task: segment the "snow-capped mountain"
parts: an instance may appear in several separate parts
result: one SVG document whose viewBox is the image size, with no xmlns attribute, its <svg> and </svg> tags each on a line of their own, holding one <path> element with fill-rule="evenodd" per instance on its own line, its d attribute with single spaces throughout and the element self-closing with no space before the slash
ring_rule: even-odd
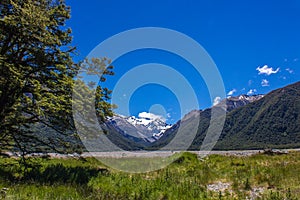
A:
<svg viewBox="0 0 300 200">
<path fill-rule="evenodd" d="M 170 129 L 171 125 L 166 123 L 165 122 L 163 119 L 159 118 L 140 117 L 131 116 L 131 117 L 126 118 L 127 122 L 128 122 L 136 127 L 145 127 L 150 131 L 153 133 L 153 138 L 154 136 L 157 140 L 169 127 Z"/>
<path fill-rule="evenodd" d="M 136 144 L 143 146 L 151 146 L 154 141 L 160 140 L 167 137 L 177 130 L 179 126 L 183 127 L 195 118 L 199 117 L 200 115 L 203 117 L 210 118 L 211 108 L 203 110 L 194 110 L 184 116 L 183 118 L 173 125 L 166 123 L 164 118 L 160 116 L 151 113 L 143 112 L 137 116 L 128 116 L 116 115 L 110 118 L 106 121 L 106 125 L 105 129 L 109 132 L 114 133 L 109 135 L 114 139 L 113 137 L 123 136 L 126 140 L 126 144 L 130 143 L 130 147 Z M 220 101 L 220 102 L 214 106 L 221 109 L 227 109 L 227 113 L 237 108 L 241 107 L 258 100 L 264 96 L 262 95 L 255 95 L 251 96 L 247 95 L 238 95 L 240 96 L 228 97 Z M 117 141 L 115 142 L 118 144 L 121 142 Z"/>
<path fill-rule="evenodd" d="M 151 113 L 146 113 L 149 115 L 141 115 L 141 114 L 137 117 L 133 116 L 125 117 L 127 116 L 116 115 L 108 119 L 107 123 L 111 126 L 115 128 L 119 133 L 126 137 L 131 137 L 139 139 L 141 139 L 146 142 L 153 142 L 160 138 L 167 129 L 171 127 L 171 125 L 166 123 L 164 119 L 153 114 L 151 116 Z"/>
<path fill-rule="evenodd" d="M 242 149 L 262 149 L 269 146 L 273 148 L 294 147 L 299 147 L 300 141 L 300 128 L 299 124 L 300 120 L 300 109 L 299 105 L 300 99 L 300 82 L 295 83 L 275 90 L 265 95 L 253 95 L 255 96 L 242 95 L 234 97 L 229 97 L 219 103 L 227 104 L 227 114 L 223 129 L 217 142 L 214 148 L 219 150 Z M 162 148 L 175 137 L 180 127 L 181 135 L 189 134 L 190 128 L 197 119 L 197 111 L 193 111 L 187 115 L 188 120 L 182 120 L 181 123 L 167 130 L 159 140 L 152 144 L 151 149 L 153 150 Z M 190 150 L 199 150 L 205 138 L 211 123 L 211 108 L 199 111 L 200 117 L 200 121 L 197 132 L 193 142 L 190 147 Z M 216 110 L 225 108 L 225 106 L 216 104 L 215 107 Z M 179 144 L 177 149 L 182 150 Z"/>
</svg>

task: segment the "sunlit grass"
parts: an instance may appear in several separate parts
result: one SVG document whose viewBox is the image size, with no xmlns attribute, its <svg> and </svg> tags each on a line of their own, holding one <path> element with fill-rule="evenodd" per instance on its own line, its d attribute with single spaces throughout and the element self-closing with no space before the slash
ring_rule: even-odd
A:
<svg viewBox="0 0 300 200">
<path fill-rule="evenodd" d="M 195 154 L 185 153 L 166 168 L 146 173 L 127 173 L 107 168 L 97 160 L 92 158 L 82 159 L 34 159 L 33 163 L 40 163 L 39 167 L 25 171 L 21 169 L 13 158 L 4 158 L 0 159 L 1 166 L 0 171 L 1 176 L 0 181 L 0 188 L 9 188 L 5 193 L 6 199 L 245 199 L 251 196 L 257 188 L 261 188 L 261 193 L 255 198 L 260 199 L 300 199 L 300 153 L 292 152 L 285 155 L 256 155 L 248 157 L 242 157 L 211 155 L 203 159 L 199 160 Z M 210 184 L 216 184 L 220 182 L 228 184 L 231 186 L 223 191 L 211 191 L 206 188 Z"/>
</svg>

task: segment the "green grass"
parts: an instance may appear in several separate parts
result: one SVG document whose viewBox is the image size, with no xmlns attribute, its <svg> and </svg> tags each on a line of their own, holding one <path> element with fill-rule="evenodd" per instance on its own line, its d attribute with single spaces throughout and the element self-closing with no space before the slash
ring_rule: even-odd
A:
<svg viewBox="0 0 300 200">
<path fill-rule="evenodd" d="M 189 153 L 185 153 L 169 166 L 163 169 L 146 173 L 139 173 L 133 174 L 122 172 L 107 168 L 97 160 L 92 158 L 84 159 L 45 159 L 37 158 L 30 160 L 35 167 L 25 170 L 13 158 L 0 158 L 0 190 L 3 188 L 8 188 L 7 192 L 1 191 L 2 197 L 6 199 L 245 199 L 251 195 L 255 189 L 262 188 L 263 192 L 256 199 L 300 199 L 300 153 L 290 152 L 289 154 L 283 155 L 256 155 L 249 157 L 239 157 L 212 155 L 201 160 L 198 159 L 196 155 Z M 207 186 L 211 184 L 220 183 L 229 183 L 229 188 L 220 192 L 207 190 Z"/>
</svg>

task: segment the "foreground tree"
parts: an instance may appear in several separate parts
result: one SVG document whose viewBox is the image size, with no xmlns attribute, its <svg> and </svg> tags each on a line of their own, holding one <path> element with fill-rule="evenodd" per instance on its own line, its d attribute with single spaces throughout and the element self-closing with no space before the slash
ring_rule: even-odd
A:
<svg viewBox="0 0 300 200">
<path fill-rule="evenodd" d="M 69 46 L 71 39 L 71 29 L 65 27 L 65 23 L 70 17 L 70 8 L 65 5 L 64 1 L 60 0 L 2 0 L 0 6 L 0 144 L 2 150 L 9 150 L 12 148 L 16 148 L 24 154 L 45 147 L 55 150 L 64 150 L 69 148 L 56 148 L 59 147 L 71 147 L 71 141 L 70 134 L 74 132 L 72 120 L 72 88 L 74 84 L 74 78 L 81 65 L 73 63 L 71 55 L 74 52 L 75 48 Z M 100 106 L 102 111 L 98 114 L 104 116 L 112 114 L 111 110 L 111 106 L 108 102 L 102 103 L 96 103 L 96 106 Z M 103 102 L 109 98 L 110 91 L 102 88 L 99 85 L 97 91 L 103 91 L 98 95 L 97 102 Z M 92 63 L 110 64 L 107 59 L 94 59 Z M 103 75 L 112 74 L 111 68 L 102 68 Z M 92 65 L 88 63 L 85 68 L 87 69 Z"/>
</svg>

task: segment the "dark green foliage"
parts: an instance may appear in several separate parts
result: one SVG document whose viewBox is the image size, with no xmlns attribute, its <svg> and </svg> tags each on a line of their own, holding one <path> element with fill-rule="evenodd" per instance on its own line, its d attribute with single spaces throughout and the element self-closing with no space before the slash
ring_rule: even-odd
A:
<svg viewBox="0 0 300 200">
<path fill-rule="evenodd" d="M 57 130 L 58 131 L 65 131 L 70 123 L 70 94 L 73 82 L 72 79 L 76 72 L 76 66 L 73 65 L 71 57 L 72 48 L 67 49 L 67 45 L 71 42 L 70 29 L 61 29 L 65 22 L 69 17 L 69 8 L 61 1 L 56 2 L 52 1 L 43 0 L 39 2 L 30 0 L 22 1 L 5 0 L 1 2 L 2 6 L 2 18 L 0 22 L 0 62 L 1 71 L 0 80 L 0 126 L 1 148 L 16 146 L 19 150 L 24 151 L 26 147 L 25 143 L 30 144 L 34 142 L 38 145 L 46 145 L 47 143 L 32 133 L 31 125 L 39 123 Z"/>
<path fill-rule="evenodd" d="M 248 177 L 245 182 L 245 188 L 243 189 L 247 190 L 251 190 L 251 187 Z"/>
<path fill-rule="evenodd" d="M 73 50 L 67 46 L 71 41 L 71 30 L 66 28 L 61 28 L 69 17 L 69 8 L 61 1 L 53 1 L 43 0 L 39 1 L 28 0 L 24 1 L 12 0 L 5 0 L 1 2 L 2 8 L 1 12 L 2 16 L 0 23 L 0 88 L 0 126 L 1 148 L 7 147 L 11 147 L 13 142 L 20 150 L 25 148 L 21 142 L 28 142 L 35 141 L 40 144 L 45 142 L 34 135 L 30 129 L 31 124 L 40 123 L 61 131 L 65 130 L 68 126 L 70 121 L 68 113 L 70 113 L 70 100 L 69 96 L 76 71 L 76 66 L 74 66 L 70 55 Z"/>
<path fill-rule="evenodd" d="M 34 151 L 80 151 L 80 142 L 74 133 L 74 127 L 72 115 L 72 90 L 75 83 L 74 79 L 79 68 L 93 74 L 101 74 L 100 81 L 105 81 L 105 75 L 113 75 L 112 69 L 107 58 L 86 60 L 78 64 L 73 63 L 73 53 L 75 48 L 70 46 L 72 37 L 70 28 L 66 27 L 66 22 L 70 17 L 70 9 L 63 0 L 23 0 L 2 0 L 0 8 L 0 127 L 0 141 L 1 151 L 12 151 L 16 150 L 24 154 Z M 98 85 L 94 96 L 96 112 L 101 122 L 106 116 L 111 115 L 113 106 L 108 103 L 111 91 Z M 94 94 L 90 88 L 78 76 L 77 80 L 82 86 L 82 90 L 89 94 Z"/>
<path fill-rule="evenodd" d="M 245 106 L 232 111 L 228 114 L 220 140 L 215 147 L 215 149 L 253 149 L 276 148 L 295 148 L 300 147 L 300 82 L 288 86 L 271 92 L 261 99 Z"/>
<path fill-rule="evenodd" d="M 100 169 L 84 167 L 80 166 L 72 167 L 67 167 L 61 164 L 53 164 L 48 166 L 43 170 L 42 170 L 38 168 L 34 168 L 25 174 L 23 180 L 38 182 L 42 184 L 52 184 L 56 183 L 65 184 L 63 183 L 72 184 L 87 184 L 90 178 L 97 175 L 99 173 L 104 173 L 108 171 L 105 169 Z"/>
<path fill-rule="evenodd" d="M 183 153 L 182 156 L 181 156 L 173 162 L 176 163 L 180 164 L 184 163 L 188 164 L 189 163 L 197 163 L 198 161 L 197 155 L 195 154 L 187 153 Z"/>
<path fill-rule="evenodd" d="M 227 114 L 223 130 L 217 143 L 214 148 L 216 150 L 243 149 L 254 149 L 277 148 L 296 148 L 300 147 L 300 82 L 298 82 L 280 89 L 274 90 L 261 99 L 244 106 L 234 109 Z M 179 127 L 188 134 L 190 127 L 197 121 L 194 117 L 184 122 L 178 122 L 173 128 L 166 131 L 163 137 L 152 145 L 149 149 L 156 149 L 166 145 L 171 141 L 178 131 Z M 206 133 L 210 123 L 210 117 L 211 109 L 207 109 L 203 111 L 199 111 L 200 115 L 200 121 L 197 134 L 189 150 L 199 150 L 206 135 Z"/>
</svg>

